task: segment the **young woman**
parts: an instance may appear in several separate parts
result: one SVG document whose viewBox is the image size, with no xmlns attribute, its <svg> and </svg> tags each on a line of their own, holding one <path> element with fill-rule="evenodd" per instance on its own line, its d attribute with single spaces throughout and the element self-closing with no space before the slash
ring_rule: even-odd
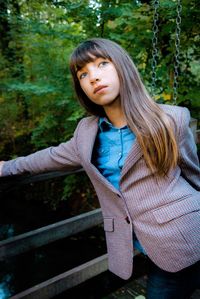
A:
<svg viewBox="0 0 200 299">
<path fill-rule="evenodd" d="M 148 94 L 141 80 L 137 70 L 129 56 L 119 45 L 109 40 L 96 38 L 85 41 L 76 48 L 71 57 L 70 68 L 73 76 L 75 89 L 81 104 L 92 116 L 82 119 L 78 125 L 72 139 L 55 147 L 51 147 L 37 152 L 28 156 L 1 163 L 1 176 L 20 174 L 25 172 L 36 173 L 54 170 L 75 170 L 83 167 L 93 183 L 100 202 L 103 214 L 109 260 L 109 269 L 117 275 L 124 279 L 128 279 L 134 270 L 133 259 L 135 247 L 148 257 L 150 266 L 147 290 L 147 299 L 179 299 L 188 298 L 193 291 L 200 286 L 200 170 L 195 142 L 189 126 L 190 116 L 189 111 L 185 108 L 156 104 Z"/>
</svg>

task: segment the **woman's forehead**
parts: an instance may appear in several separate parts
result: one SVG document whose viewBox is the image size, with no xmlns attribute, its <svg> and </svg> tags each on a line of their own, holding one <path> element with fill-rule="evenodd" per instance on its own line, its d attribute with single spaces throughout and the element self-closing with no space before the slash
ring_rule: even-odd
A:
<svg viewBox="0 0 200 299">
<path fill-rule="evenodd" d="M 87 62 L 83 65 L 78 67 L 80 68 L 76 71 L 79 71 L 87 67 L 88 64 L 93 63 L 97 63 L 97 62 L 102 60 L 107 61 L 105 60 L 110 61 L 112 61 L 110 59 L 102 57 L 103 56 L 98 57 L 94 56 L 92 56 L 90 61 Z"/>
<path fill-rule="evenodd" d="M 98 49 L 89 49 L 91 50 L 83 51 L 77 51 L 76 56 L 75 54 L 75 59 L 74 64 L 77 71 L 82 68 L 88 63 L 95 61 L 98 58 L 110 59 L 110 57 Z"/>
</svg>

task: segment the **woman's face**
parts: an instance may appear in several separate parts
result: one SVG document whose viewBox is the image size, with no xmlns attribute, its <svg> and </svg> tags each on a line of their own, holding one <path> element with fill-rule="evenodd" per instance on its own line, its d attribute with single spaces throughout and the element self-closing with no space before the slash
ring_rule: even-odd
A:
<svg viewBox="0 0 200 299">
<path fill-rule="evenodd" d="M 81 69 L 77 72 L 77 76 L 81 87 L 84 92 L 90 100 L 96 104 L 104 107 L 109 106 L 120 100 L 119 95 L 120 84 L 118 74 L 114 65 L 110 60 L 102 58 L 95 58 L 94 61 L 88 63 Z"/>
</svg>

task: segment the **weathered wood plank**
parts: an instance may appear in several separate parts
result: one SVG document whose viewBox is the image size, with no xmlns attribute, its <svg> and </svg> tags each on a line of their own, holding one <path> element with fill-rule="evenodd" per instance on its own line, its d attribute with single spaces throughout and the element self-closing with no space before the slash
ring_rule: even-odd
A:
<svg viewBox="0 0 200 299">
<path fill-rule="evenodd" d="M 9 191 L 9 192 L 19 188 L 21 186 L 26 184 L 39 182 L 64 176 L 67 176 L 72 174 L 84 172 L 83 168 L 79 170 L 73 171 L 56 171 L 48 172 L 37 174 L 27 174 L 10 176 L 4 177 L 0 177 L 0 191 L 5 192 L 5 191 Z"/>
<path fill-rule="evenodd" d="M 47 299 L 52 298 L 57 295 L 97 275 L 107 270 L 108 269 L 107 254 L 99 257 L 70 270 L 52 278 L 35 286 L 24 291 L 9 298 L 11 299 Z"/>
<path fill-rule="evenodd" d="M 104 299 L 145 299 L 146 297 L 147 275 L 146 277 L 146 275 L 136 279 L 134 279 L 126 284 L 122 287 L 110 294 L 103 297 L 101 298 Z M 200 299 L 200 291 L 198 288 L 192 295 L 190 298 L 191 299 Z"/>
<path fill-rule="evenodd" d="M 102 297 L 102 299 L 116 299 L 114 298 L 121 299 L 145 299 L 146 291 L 146 281 L 144 286 L 140 283 L 141 279 L 133 279 L 127 283 L 123 286 L 106 296 Z M 144 278 L 143 279 L 144 281 Z"/>
<path fill-rule="evenodd" d="M 103 222 L 102 216 L 101 209 L 98 209 L 73 217 L 69 219 L 58 222 L 35 230 L 13 237 L 6 240 L 0 241 L 0 260 L 6 257 L 17 255 L 24 252 L 29 250 L 35 248 L 75 234 L 79 232 L 85 231 L 85 230 L 93 227 Z"/>
</svg>

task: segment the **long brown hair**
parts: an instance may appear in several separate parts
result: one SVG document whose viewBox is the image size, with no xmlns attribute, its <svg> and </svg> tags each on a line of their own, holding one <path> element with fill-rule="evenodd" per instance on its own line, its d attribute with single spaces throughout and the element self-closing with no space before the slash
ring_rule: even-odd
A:
<svg viewBox="0 0 200 299">
<path fill-rule="evenodd" d="M 84 42 L 77 47 L 72 54 L 70 64 L 70 68 L 73 78 L 75 90 L 82 106 L 91 114 L 99 116 L 105 115 L 104 109 L 100 106 L 90 101 L 81 88 L 77 76 L 77 71 L 96 57 L 101 57 L 110 60 L 114 64 L 119 76 L 120 84 L 120 99 L 122 108 L 128 125 L 135 134 L 139 143 L 147 165 L 152 172 L 162 176 L 167 174 L 169 170 L 177 165 L 178 157 L 178 147 L 176 142 L 174 133 L 175 125 L 172 120 L 149 95 L 132 60 L 126 51 L 114 42 L 106 39 L 98 38 L 94 38 Z"/>
</svg>

